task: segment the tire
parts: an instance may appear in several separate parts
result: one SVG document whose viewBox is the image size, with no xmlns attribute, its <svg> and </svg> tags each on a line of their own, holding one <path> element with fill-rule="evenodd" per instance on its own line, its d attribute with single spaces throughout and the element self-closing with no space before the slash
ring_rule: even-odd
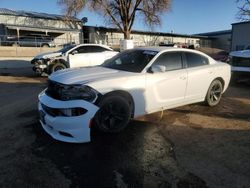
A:
<svg viewBox="0 0 250 188">
<path fill-rule="evenodd" d="M 12 44 L 13 47 L 19 47 L 20 45 L 19 44 L 15 42 L 15 43 Z"/>
<path fill-rule="evenodd" d="M 206 96 L 206 103 L 207 105 L 213 107 L 211 106 L 216 106 L 220 101 L 222 94 L 223 90 L 223 86 L 221 82 L 222 81 L 216 80 L 215 80 L 211 83 Z"/>
<path fill-rule="evenodd" d="M 42 48 L 49 48 L 49 45 L 47 44 L 42 44 Z"/>
<path fill-rule="evenodd" d="M 50 65 L 49 72 L 51 74 L 54 72 L 68 68 L 65 66 L 67 65 L 62 64 L 64 63 L 57 62 L 57 63 Z"/>
<path fill-rule="evenodd" d="M 124 98 L 120 96 L 112 96 L 112 95 L 104 98 L 100 103 L 100 108 L 96 114 L 95 117 L 95 124 L 97 129 L 104 132 L 115 133 L 122 131 L 127 125 L 128 124 L 131 117 L 131 108 L 128 101 Z"/>
</svg>

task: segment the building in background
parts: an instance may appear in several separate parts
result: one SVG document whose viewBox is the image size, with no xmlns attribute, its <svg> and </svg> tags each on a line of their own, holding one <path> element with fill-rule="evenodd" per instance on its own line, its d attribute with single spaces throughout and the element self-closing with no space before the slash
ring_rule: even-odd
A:
<svg viewBox="0 0 250 188">
<path fill-rule="evenodd" d="M 232 26 L 232 36 L 231 51 L 236 51 L 241 50 L 250 49 L 250 21 L 248 21 L 246 22 L 233 23 Z"/>
<path fill-rule="evenodd" d="M 40 35 L 51 37 L 56 45 L 57 46 L 63 45 L 69 43 L 92 43 L 105 44 L 119 49 L 120 43 L 123 38 L 123 34 L 118 29 L 105 27 L 88 26 L 82 25 L 88 20 L 82 20 L 75 18 L 71 18 L 70 20 L 66 21 L 64 16 L 60 15 L 23 11 L 16 11 L 4 8 L 0 8 L 0 45 L 10 37 L 18 37 L 29 35 L 35 36 Z M 170 33 L 158 32 L 140 31 L 134 30 L 131 34 L 131 38 L 134 42 L 134 46 L 152 46 L 165 45 L 186 46 L 215 48 L 227 51 L 228 52 L 237 50 L 250 49 L 250 21 L 247 22 L 232 23 L 232 30 L 227 30 L 212 32 L 190 35 Z"/>
<path fill-rule="evenodd" d="M 211 32 L 196 34 L 200 36 L 205 36 L 210 38 L 211 42 L 211 46 L 212 48 L 216 48 L 224 50 L 228 52 L 230 51 L 231 47 L 231 30 L 221 30 L 223 31 L 219 31 Z"/>
<path fill-rule="evenodd" d="M 185 46 L 192 46 L 196 48 L 199 47 L 211 47 L 211 38 L 206 36 L 191 35 L 177 34 L 171 33 L 155 32 L 139 31 L 133 30 L 130 35 L 134 42 L 135 47 L 136 46 L 153 46 L 173 44 L 180 46 L 182 45 Z M 121 41 L 124 37 L 122 32 L 115 28 L 100 27 L 90 26 L 83 26 L 83 30 L 84 42 L 87 43 L 96 43 L 103 44 L 114 47 L 114 48 L 118 48 L 120 44 L 120 39 Z"/>
<path fill-rule="evenodd" d="M 6 37 L 17 36 L 18 39 L 20 36 L 31 35 L 37 35 L 39 34 L 43 35 L 50 36 L 54 39 L 55 44 L 60 45 L 67 43 L 82 43 L 82 21 L 76 18 L 72 18 L 66 22 L 64 17 L 60 15 L 42 13 L 23 11 L 16 11 L 4 8 L 0 8 L 0 38 L 2 42 L 6 40 Z"/>
</svg>

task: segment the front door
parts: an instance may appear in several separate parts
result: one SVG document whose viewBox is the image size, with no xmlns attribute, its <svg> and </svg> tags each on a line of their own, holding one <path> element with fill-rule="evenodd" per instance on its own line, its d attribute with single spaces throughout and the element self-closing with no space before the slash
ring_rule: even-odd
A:
<svg viewBox="0 0 250 188">
<path fill-rule="evenodd" d="M 82 67 L 91 66 L 91 62 L 93 57 L 90 56 L 91 53 L 88 53 L 87 48 L 87 46 L 80 46 L 80 47 L 73 49 L 70 53 L 69 51 L 68 60 L 70 68 L 78 67 Z"/>
<path fill-rule="evenodd" d="M 180 104 L 184 101 L 187 83 L 187 71 L 183 67 L 182 58 L 181 53 L 177 52 L 165 52 L 158 57 L 152 66 L 158 65 L 165 66 L 165 72 L 159 72 L 147 73 L 146 78 L 146 91 L 145 95 L 147 103 L 146 104 L 146 112 L 148 113 L 157 111 L 168 108 Z"/>
</svg>

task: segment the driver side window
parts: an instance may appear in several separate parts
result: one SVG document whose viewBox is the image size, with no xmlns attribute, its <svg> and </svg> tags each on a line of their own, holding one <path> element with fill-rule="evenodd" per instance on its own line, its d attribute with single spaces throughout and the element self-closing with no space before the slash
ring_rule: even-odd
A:
<svg viewBox="0 0 250 188">
<path fill-rule="evenodd" d="M 165 66 L 167 72 L 168 71 L 169 71 L 181 69 L 183 68 L 182 59 L 181 53 L 177 52 L 166 52 L 162 54 L 155 60 L 155 61 L 153 65 L 158 65 Z"/>
</svg>

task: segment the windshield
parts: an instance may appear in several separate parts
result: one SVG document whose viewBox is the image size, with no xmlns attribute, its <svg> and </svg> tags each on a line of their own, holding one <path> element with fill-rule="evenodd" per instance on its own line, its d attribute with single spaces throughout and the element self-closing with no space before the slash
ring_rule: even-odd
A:
<svg viewBox="0 0 250 188">
<path fill-rule="evenodd" d="M 131 50 L 127 50 L 123 52 L 104 62 L 101 66 L 108 68 L 126 71 L 131 72 L 141 72 L 152 59 L 158 52 L 156 51 L 146 50 L 138 49 L 135 49 Z"/>
<path fill-rule="evenodd" d="M 68 45 L 66 46 L 58 51 L 58 52 L 65 53 L 76 46 L 77 45 Z"/>
</svg>

